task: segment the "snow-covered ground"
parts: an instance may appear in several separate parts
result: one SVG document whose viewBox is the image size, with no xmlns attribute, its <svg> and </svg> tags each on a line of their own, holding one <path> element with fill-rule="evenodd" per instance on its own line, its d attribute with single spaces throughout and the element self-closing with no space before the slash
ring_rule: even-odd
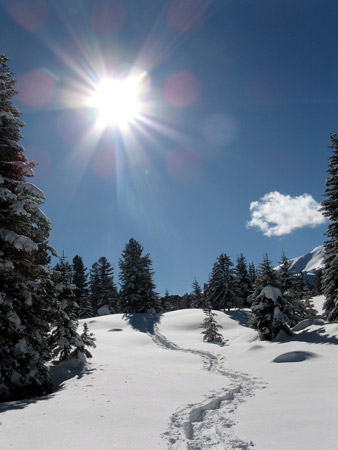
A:
<svg viewBox="0 0 338 450">
<path fill-rule="evenodd" d="M 311 325 L 297 332 L 294 337 L 284 342 L 262 342 L 257 339 L 257 334 L 247 326 L 247 311 L 217 312 L 226 346 L 203 343 L 200 325 L 204 317 L 202 310 L 181 310 L 161 315 L 133 315 L 128 318 L 116 314 L 87 320 L 97 339 L 97 348 L 93 350 L 93 358 L 84 373 L 65 367 L 52 367 L 55 382 L 60 384 L 58 390 L 50 396 L 32 400 L 0 404 L 0 441 L 2 450 L 59 450 L 64 447 L 73 450 L 110 450 L 197 449 L 318 450 L 336 450 L 338 446 L 337 346 L 338 342 L 338 323 Z M 324 297 L 316 297 L 315 304 L 319 310 Z"/>
</svg>

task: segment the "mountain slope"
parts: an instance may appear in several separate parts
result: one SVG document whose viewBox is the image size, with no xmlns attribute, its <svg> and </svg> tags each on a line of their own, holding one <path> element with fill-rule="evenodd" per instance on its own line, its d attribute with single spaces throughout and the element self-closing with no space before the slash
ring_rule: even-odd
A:
<svg viewBox="0 0 338 450">
<path fill-rule="evenodd" d="M 314 275 L 317 270 L 324 267 L 324 246 L 322 245 L 317 247 L 310 252 L 304 255 L 294 258 L 290 260 L 291 264 L 291 270 L 297 273 L 304 272 L 309 275 Z"/>
</svg>

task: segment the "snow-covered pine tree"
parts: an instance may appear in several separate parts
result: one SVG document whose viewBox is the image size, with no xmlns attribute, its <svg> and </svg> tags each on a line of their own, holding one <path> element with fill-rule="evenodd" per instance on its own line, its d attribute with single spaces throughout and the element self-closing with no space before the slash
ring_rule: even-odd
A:
<svg viewBox="0 0 338 450">
<path fill-rule="evenodd" d="M 84 265 L 82 257 L 77 254 L 73 259 L 72 264 L 73 278 L 73 282 L 76 287 L 74 292 L 75 296 L 75 300 L 79 307 L 78 314 L 79 318 L 88 318 L 93 316 L 92 306 L 89 295 L 88 284 L 86 269 Z"/>
<path fill-rule="evenodd" d="M 74 349 L 70 356 L 70 357 L 74 357 L 79 360 L 84 359 L 84 357 L 88 358 L 92 358 L 92 354 L 90 352 L 87 347 L 96 347 L 94 333 L 90 332 L 87 324 L 86 321 L 83 325 L 83 331 L 81 335 L 80 336 L 81 340 L 77 340 L 77 345 Z"/>
<path fill-rule="evenodd" d="M 203 334 L 203 338 L 204 342 L 217 343 L 223 346 L 224 342 L 223 336 L 217 330 L 223 327 L 217 323 L 215 319 L 217 315 L 212 312 L 211 308 L 204 308 L 205 318 L 201 325 L 204 330 L 200 333 Z"/>
<path fill-rule="evenodd" d="M 86 346 L 95 346 L 93 335 L 89 334 L 87 324 L 84 328 L 84 332 L 80 335 L 78 332 L 78 306 L 75 300 L 75 293 L 76 287 L 72 282 L 72 269 L 70 264 L 63 257 L 60 262 L 56 266 L 54 272 L 55 287 L 58 304 L 58 309 L 55 321 L 54 321 L 51 335 L 49 337 L 49 342 L 52 349 L 52 354 L 54 358 L 59 358 L 59 361 L 64 361 L 75 357 L 81 363 L 85 361 L 85 356 L 92 357 Z"/>
<path fill-rule="evenodd" d="M 236 304 L 235 283 L 235 276 L 232 262 L 228 256 L 222 253 L 217 259 L 213 266 L 213 268 L 209 278 L 208 287 L 208 301 L 212 309 L 220 310 L 237 306 Z"/>
<path fill-rule="evenodd" d="M 239 254 L 241 255 L 237 259 L 237 263 L 235 269 L 235 287 L 236 295 L 238 299 L 238 304 L 240 304 L 244 307 L 247 307 L 251 305 L 247 300 L 249 296 L 252 292 L 252 286 L 247 266 L 246 260 L 243 254 Z"/>
<path fill-rule="evenodd" d="M 54 251 L 47 245 L 50 232 L 50 221 L 39 209 L 45 198 L 43 192 L 34 185 L 26 181 L 26 177 L 34 176 L 33 168 L 37 163 L 28 161 L 24 153 L 24 148 L 17 142 L 21 139 L 20 129 L 24 124 L 19 118 L 20 114 L 17 108 L 12 105 L 11 99 L 15 94 L 14 85 L 15 81 L 7 65 L 8 58 L 1 53 L 0 61 L 0 272 L 0 401 L 11 400 L 43 395 L 52 392 L 52 385 L 46 363 L 50 358 L 50 350 L 47 344 L 47 337 L 55 310 L 50 271 L 46 264 L 48 263 L 48 251 Z"/>
<path fill-rule="evenodd" d="M 267 254 L 265 255 L 259 269 L 255 284 L 255 290 L 251 297 L 252 299 L 252 310 L 251 327 L 258 331 L 261 339 L 266 340 L 272 340 L 283 330 L 289 333 L 289 326 L 290 320 L 289 315 L 291 310 L 290 303 L 283 295 L 278 285 L 276 272 L 273 268 Z"/>
<path fill-rule="evenodd" d="M 324 313 L 329 321 L 334 321 L 338 319 L 338 135 L 335 133 L 331 135 L 331 143 L 332 153 L 329 160 L 329 165 L 327 171 L 329 175 L 326 181 L 325 198 L 322 203 L 322 212 L 330 221 L 326 234 L 329 238 L 324 244 L 325 253 L 324 260 L 323 278 L 324 294 L 326 298 L 324 305 Z"/>
<path fill-rule="evenodd" d="M 73 274 L 71 265 L 66 260 L 64 256 L 63 256 L 54 268 L 53 280 L 54 279 L 56 295 L 58 304 L 58 312 L 54 322 L 52 332 L 49 338 L 50 345 L 52 349 L 52 354 L 54 358 L 59 357 L 60 360 L 64 360 L 68 359 L 79 336 L 77 332 L 78 323 L 77 319 L 78 315 L 78 306 L 75 300 L 75 292 L 76 286 L 72 282 L 72 278 Z"/>
<path fill-rule="evenodd" d="M 155 285 L 153 281 L 153 272 L 151 268 L 152 263 L 148 253 L 142 257 L 143 248 L 137 240 L 131 238 L 126 245 L 119 262 L 120 271 L 119 278 L 121 287 L 120 292 L 120 303 L 123 313 L 130 313 L 136 312 L 141 313 L 146 312 L 149 310 L 159 311 L 158 299 L 158 295 L 155 291 Z"/>
</svg>

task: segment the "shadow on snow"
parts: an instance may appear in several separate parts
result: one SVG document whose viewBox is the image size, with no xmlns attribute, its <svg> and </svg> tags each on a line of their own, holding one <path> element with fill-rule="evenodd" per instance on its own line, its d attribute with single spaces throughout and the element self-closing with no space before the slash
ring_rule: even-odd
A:
<svg viewBox="0 0 338 450">
<path fill-rule="evenodd" d="M 162 314 L 153 312 L 149 312 L 145 313 L 134 313 L 124 314 L 123 317 L 124 320 L 128 321 L 132 328 L 138 331 L 152 335 L 154 335 L 154 329 L 156 324 L 160 323 L 161 318 Z"/>
<path fill-rule="evenodd" d="M 51 379 L 53 386 L 53 393 L 43 396 L 35 397 L 19 400 L 4 402 L 0 403 L 0 413 L 7 411 L 23 409 L 28 406 L 37 402 L 49 400 L 55 397 L 55 393 L 60 391 L 65 388 L 64 383 L 68 380 L 72 378 L 77 377 L 77 379 L 81 379 L 83 376 L 88 375 L 96 369 L 89 369 L 84 365 L 80 365 L 74 366 L 69 362 L 63 362 L 59 363 L 54 361 L 50 367 L 49 366 L 50 371 Z"/>
</svg>

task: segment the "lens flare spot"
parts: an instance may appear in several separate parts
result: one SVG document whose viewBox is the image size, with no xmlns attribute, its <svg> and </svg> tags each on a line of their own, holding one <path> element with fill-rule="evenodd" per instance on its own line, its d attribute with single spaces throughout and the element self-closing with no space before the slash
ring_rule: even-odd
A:
<svg viewBox="0 0 338 450">
<path fill-rule="evenodd" d="M 169 150 L 166 156 L 166 166 L 168 174 L 179 181 L 187 183 L 197 181 L 200 177 L 202 173 L 202 160 L 200 156 L 193 151 L 190 147 L 186 146 L 179 146 Z"/>
<path fill-rule="evenodd" d="M 107 181 L 110 181 L 115 179 L 120 175 L 123 170 L 124 166 L 124 162 L 123 153 L 112 143 L 107 142 L 98 147 L 95 151 L 93 158 L 93 162 L 92 167 L 95 174 L 99 177 Z"/>
<path fill-rule="evenodd" d="M 32 32 L 40 28 L 47 22 L 48 18 L 48 2 L 45 0 L 7 0 L 6 4 L 6 8 L 9 16 L 18 24 L 22 27 Z"/>
<path fill-rule="evenodd" d="M 126 18 L 126 14 L 125 9 L 121 1 L 117 0 L 96 0 L 93 7 L 92 12 L 91 19 L 91 23 L 95 29 L 107 35 L 115 33 L 122 29 L 125 23 Z"/>
<path fill-rule="evenodd" d="M 42 71 L 32 71 L 21 75 L 17 79 L 16 85 L 16 89 L 18 92 L 18 100 L 22 103 L 29 106 L 35 107 L 39 107 L 45 105 L 50 102 L 53 96 L 54 92 L 54 83 L 50 76 Z"/>
<path fill-rule="evenodd" d="M 198 25 L 203 22 L 205 15 L 207 9 L 211 1 L 205 0 L 171 0 L 167 16 L 167 21 L 170 26 L 178 30 L 183 32 L 188 30 Z"/>
<path fill-rule="evenodd" d="M 186 71 L 182 71 L 174 74 L 169 77 L 166 81 L 165 85 L 164 94 L 166 100 L 173 105 L 180 108 L 188 107 L 194 103 L 199 99 L 201 91 L 201 85 L 199 81 L 195 76 L 190 73 Z"/>
</svg>

